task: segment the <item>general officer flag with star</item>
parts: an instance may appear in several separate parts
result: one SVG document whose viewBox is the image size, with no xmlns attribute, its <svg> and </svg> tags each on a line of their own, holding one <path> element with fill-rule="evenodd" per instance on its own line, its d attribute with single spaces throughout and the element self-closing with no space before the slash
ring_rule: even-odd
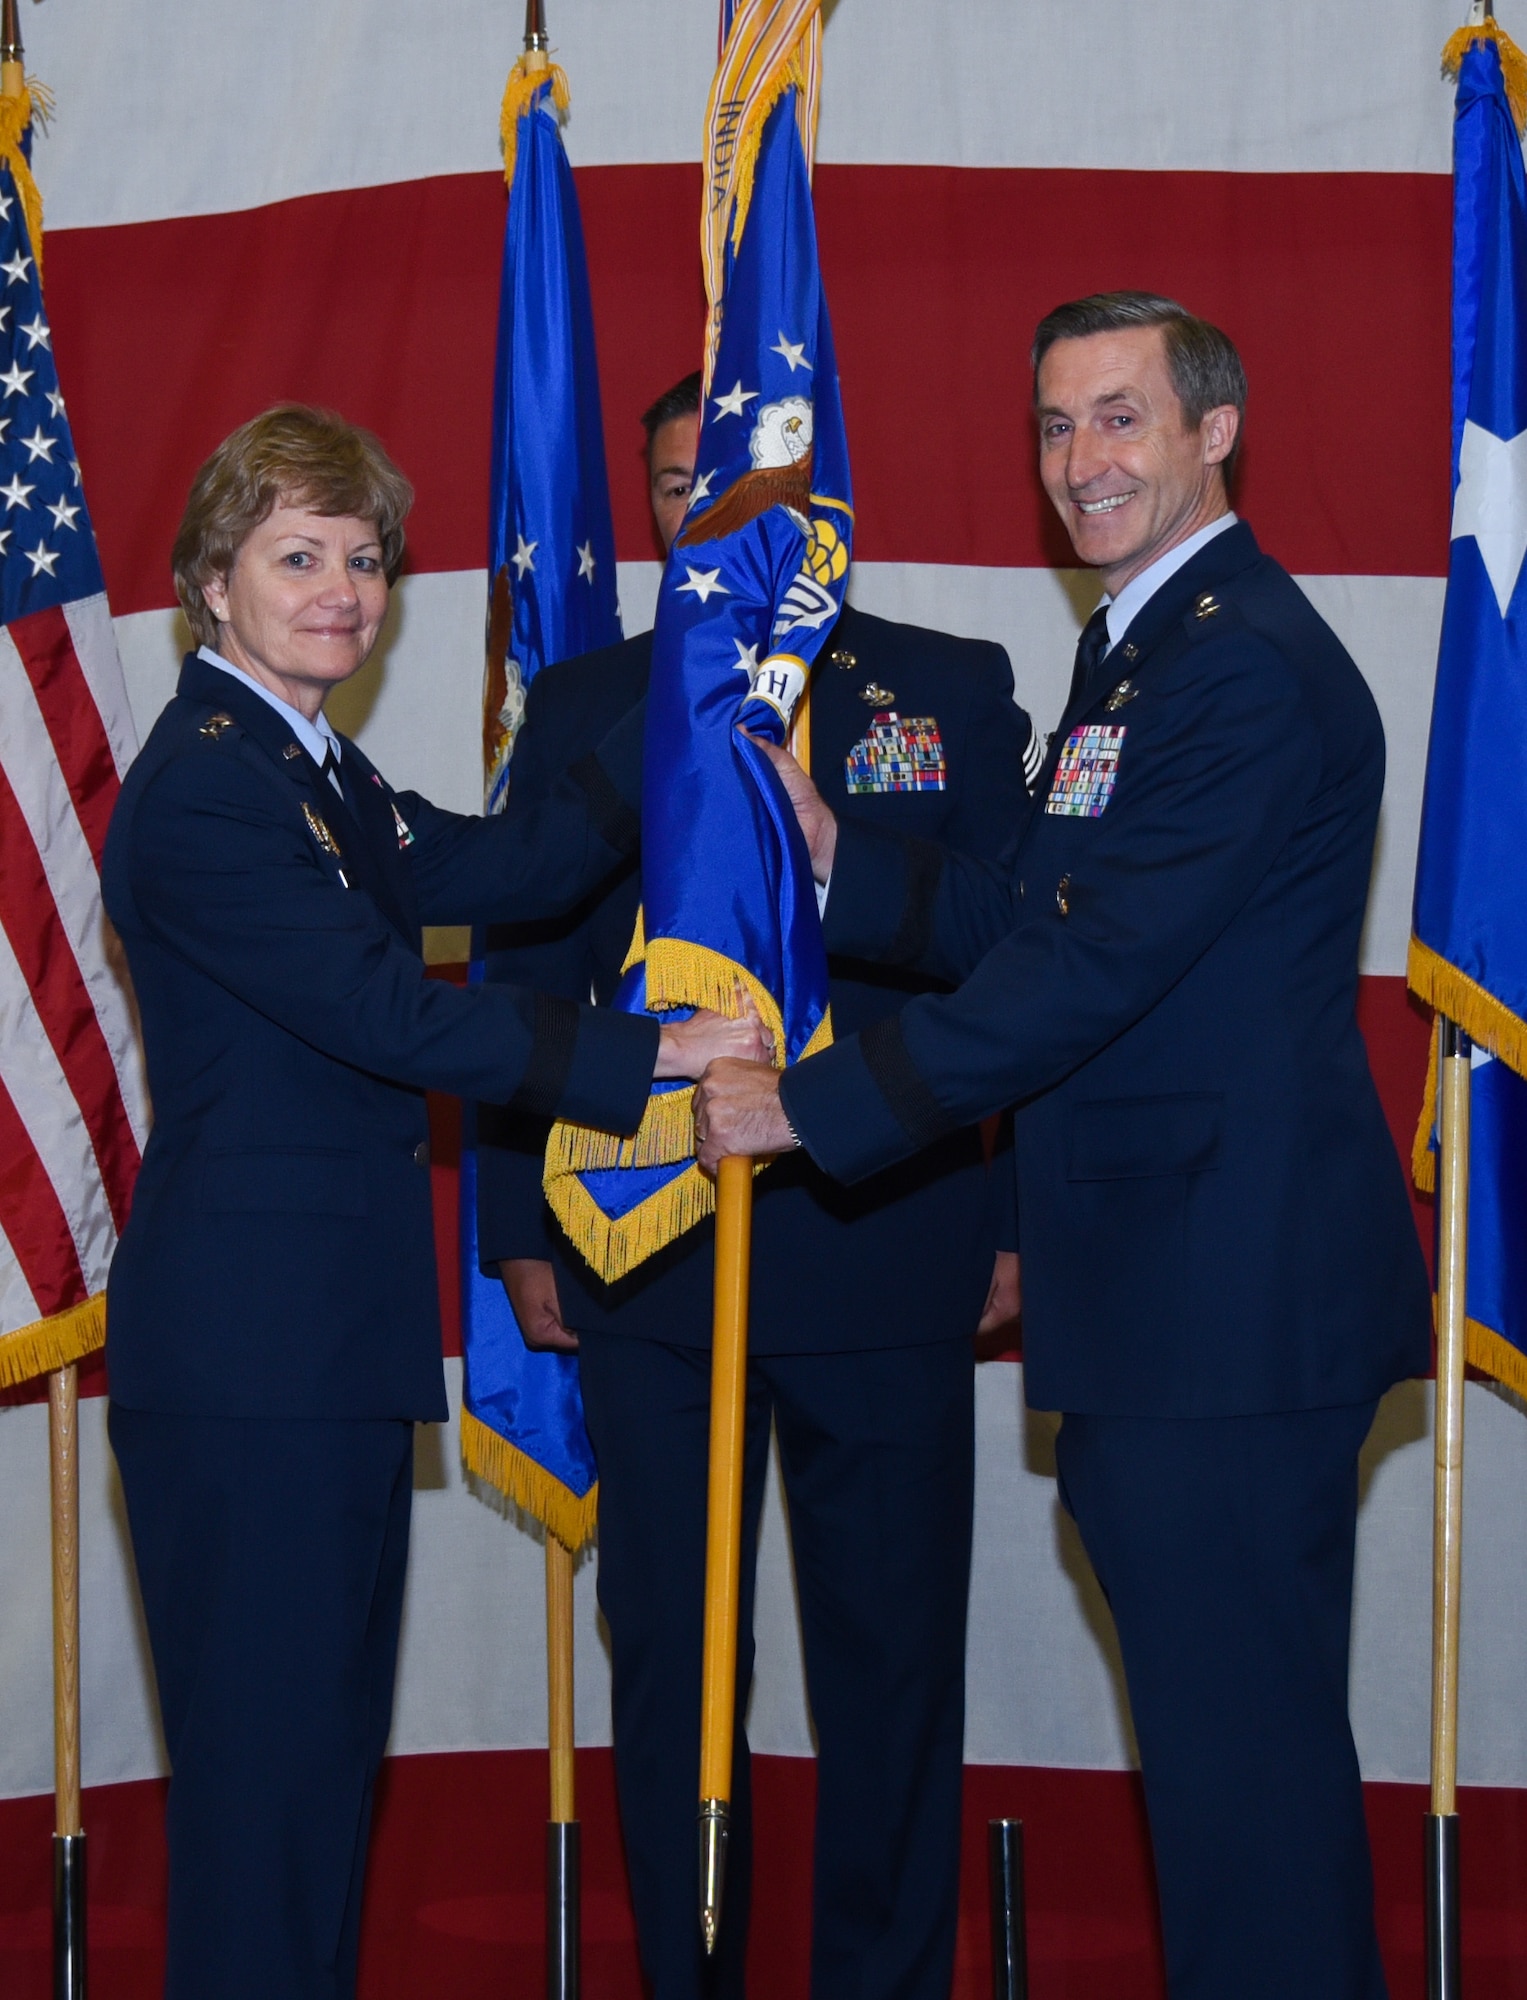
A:
<svg viewBox="0 0 1527 2000">
<path fill-rule="evenodd" d="M 1527 589 L 1522 582 L 1527 540 L 1527 187 L 1520 133 L 1527 102 L 1527 62 L 1491 19 L 1466 28 L 1450 42 L 1443 64 L 1458 77 L 1455 113 L 1452 425 L 1453 505 L 1450 562 L 1428 755 L 1408 974 L 1412 989 L 1461 1026 L 1473 1042 L 1467 1315 L 1469 1360 L 1527 1392 Z M 1433 1107 L 1428 1103 L 1417 1145 L 1417 1179 L 1434 1180 Z"/>
<path fill-rule="evenodd" d="M 816 657 L 843 606 L 853 524 L 847 452 L 828 314 L 818 264 L 810 181 L 820 47 L 818 0 L 737 0 L 708 106 L 702 240 L 710 314 L 695 494 L 661 579 L 648 698 L 642 833 L 643 909 L 615 1004 L 636 1012 L 708 1007 L 735 1015 L 745 991 L 773 1033 L 777 1060 L 792 1063 L 831 1041 L 826 959 L 808 853 L 772 768 L 749 734 L 784 742 Z M 547 1150 L 546 1195 L 566 1234 L 604 1280 L 612 1282 L 714 1210 L 714 1185 L 695 1166 L 690 1085 L 658 1084 L 634 1140 L 558 1125 Z"/>
<path fill-rule="evenodd" d="M 509 194 L 503 256 L 491 446 L 488 628 L 483 727 L 485 810 L 499 812 L 507 801 L 513 745 L 529 683 L 542 666 L 617 642 L 621 634 L 590 295 L 578 202 L 557 119 L 569 104 L 566 77 L 542 55 L 529 53 L 513 67 L 505 94 L 501 126 Z M 584 1421 L 575 1356 L 527 1350 L 501 1283 L 481 1271 L 478 1252 L 475 1118 L 465 1113 L 460 1188 L 464 1396 L 462 1450 L 467 1467 L 535 1515 L 568 1546 L 576 1549 L 594 1527 L 596 1471 Z M 484 976 L 480 940 L 475 940 L 470 977 Z"/>
</svg>

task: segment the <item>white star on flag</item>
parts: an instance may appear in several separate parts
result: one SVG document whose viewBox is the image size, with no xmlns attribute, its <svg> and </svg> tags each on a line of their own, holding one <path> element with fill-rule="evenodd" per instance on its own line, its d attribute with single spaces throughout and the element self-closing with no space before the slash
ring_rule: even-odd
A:
<svg viewBox="0 0 1527 2000">
<path fill-rule="evenodd" d="M 51 349 L 50 329 L 39 313 L 32 321 L 21 326 L 18 330 L 27 335 L 29 344 L 28 352 L 40 345 L 46 348 Z"/>
<path fill-rule="evenodd" d="M 0 484 L 0 496 L 4 497 L 8 510 L 19 506 L 24 510 L 30 510 L 27 496 L 36 490 L 34 485 L 24 483 L 17 472 L 9 484 Z"/>
<path fill-rule="evenodd" d="M 76 518 L 81 511 L 80 507 L 71 504 L 61 497 L 57 502 L 47 506 L 45 510 L 53 517 L 56 526 L 61 529 L 66 528 L 76 532 L 75 527 Z"/>
<path fill-rule="evenodd" d="M 687 582 L 677 587 L 680 593 L 691 592 L 697 596 L 702 604 L 707 602 L 710 594 L 732 594 L 719 581 L 719 566 L 704 572 L 686 564 Z"/>
<path fill-rule="evenodd" d="M 1470 420 L 1465 423 L 1460 445 L 1459 481 L 1454 500 L 1451 539 L 1473 536 L 1488 574 L 1502 618 L 1506 615 L 1527 548 L 1527 429 L 1505 441 Z"/>
<path fill-rule="evenodd" d="M 734 664 L 735 670 L 746 671 L 750 677 L 758 668 L 758 642 L 745 648 L 740 640 L 733 639 L 739 657 Z"/>
<path fill-rule="evenodd" d="M 34 463 L 40 458 L 51 463 L 51 453 L 57 442 L 54 437 L 44 434 L 39 423 L 31 437 L 23 438 L 18 441 L 29 451 L 29 463 Z"/>
<path fill-rule="evenodd" d="M 18 362 L 13 364 L 10 370 L 0 372 L 0 384 L 4 385 L 6 395 L 23 395 L 36 370 L 23 370 Z"/>
<path fill-rule="evenodd" d="M 744 416 L 746 402 L 757 398 L 759 392 L 745 392 L 739 378 L 732 391 L 720 397 L 713 398 L 717 415 L 728 414 Z"/>
<path fill-rule="evenodd" d="M 579 564 L 578 577 L 588 579 L 592 585 L 596 564 L 591 539 L 578 547 Z"/>
<path fill-rule="evenodd" d="M 11 260 L 0 263 L 0 271 L 6 273 L 10 283 L 23 282 L 26 278 L 32 263 L 32 259 L 18 250 Z"/>
<path fill-rule="evenodd" d="M 538 542 L 527 542 L 522 534 L 517 534 L 517 550 L 511 559 L 521 580 L 528 571 L 534 571 L 533 555 L 539 546 Z"/>
<path fill-rule="evenodd" d="M 34 578 L 44 572 L 51 576 L 59 559 L 58 554 L 46 548 L 45 544 L 40 543 L 35 550 L 23 551 L 32 565 L 32 574 Z"/>
<path fill-rule="evenodd" d="M 13 531 L 9 528 L 0 528 L 0 556 L 5 555 Z"/>
<path fill-rule="evenodd" d="M 710 496 L 710 482 L 714 475 L 714 471 L 698 476 L 694 479 L 688 504 L 690 508 L 699 500 Z"/>
<path fill-rule="evenodd" d="M 804 343 L 790 343 L 781 329 L 776 345 L 768 351 L 779 353 L 786 361 L 792 374 L 800 367 L 811 372 L 812 365 L 804 359 Z"/>
<path fill-rule="evenodd" d="M 46 399 L 49 405 L 51 413 L 55 418 L 61 418 L 64 413 L 64 399 L 61 391 L 55 390 L 46 391 Z"/>
</svg>

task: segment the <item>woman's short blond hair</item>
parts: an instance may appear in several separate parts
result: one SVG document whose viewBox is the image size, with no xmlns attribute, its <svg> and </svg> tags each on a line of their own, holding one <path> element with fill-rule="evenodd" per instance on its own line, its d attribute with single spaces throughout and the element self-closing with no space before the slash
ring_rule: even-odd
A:
<svg viewBox="0 0 1527 2000">
<path fill-rule="evenodd" d="M 375 523 L 387 582 L 395 582 L 405 551 L 403 524 L 414 498 L 412 485 L 394 465 L 376 437 L 331 410 L 283 402 L 244 424 L 224 440 L 196 473 L 171 555 L 176 592 L 197 643 L 217 647 L 219 625 L 205 602 L 204 585 L 228 575 L 246 537 L 279 505 L 301 506 L 326 517 L 350 517 Z"/>
</svg>

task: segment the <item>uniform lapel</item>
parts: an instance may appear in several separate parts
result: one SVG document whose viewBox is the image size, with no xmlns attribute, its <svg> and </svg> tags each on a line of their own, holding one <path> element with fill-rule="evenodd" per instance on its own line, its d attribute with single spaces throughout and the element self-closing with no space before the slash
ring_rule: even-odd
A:
<svg viewBox="0 0 1527 2000">
<path fill-rule="evenodd" d="M 348 888 L 366 891 L 404 939 L 417 949 L 417 929 L 408 922 L 409 898 L 396 894 L 392 879 L 397 870 L 397 835 L 387 808 L 385 830 L 379 830 L 372 813 L 358 810 L 351 800 L 360 798 L 365 780 L 352 786 L 349 798 L 335 790 L 294 735 L 285 718 L 233 676 L 192 654 L 183 664 L 177 691 L 182 697 L 232 715 L 246 735 L 294 787 L 308 831 L 334 860 Z M 345 738 L 342 768 L 366 762 Z"/>
</svg>

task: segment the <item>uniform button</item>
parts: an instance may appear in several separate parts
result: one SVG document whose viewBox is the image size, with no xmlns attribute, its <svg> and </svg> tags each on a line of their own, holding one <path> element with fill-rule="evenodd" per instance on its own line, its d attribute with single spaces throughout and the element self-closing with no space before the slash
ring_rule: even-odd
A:
<svg viewBox="0 0 1527 2000">
<path fill-rule="evenodd" d="M 428 1141 L 420 1141 L 413 1150 L 412 1158 L 415 1165 L 426 1168 L 430 1162 L 430 1149 Z"/>
<path fill-rule="evenodd" d="M 1061 877 L 1056 890 L 1056 901 L 1058 912 L 1062 918 L 1068 917 L 1070 910 L 1069 896 L 1072 878 L 1068 872 Z"/>
</svg>

